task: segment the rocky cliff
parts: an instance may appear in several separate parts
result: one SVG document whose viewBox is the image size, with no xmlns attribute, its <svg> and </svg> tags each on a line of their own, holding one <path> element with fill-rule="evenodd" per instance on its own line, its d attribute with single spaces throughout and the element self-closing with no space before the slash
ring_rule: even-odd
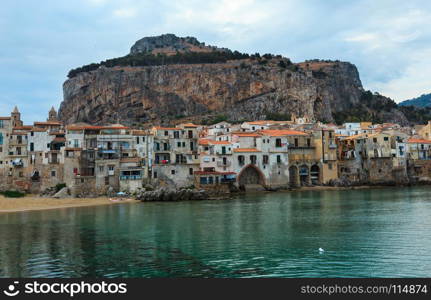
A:
<svg viewBox="0 0 431 300">
<path fill-rule="evenodd" d="M 120 123 L 135 126 L 142 124 L 169 124 L 185 121 L 204 122 L 221 115 L 232 121 L 264 119 L 287 116 L 294 113 L 300 116 L 304 115 L 327 122 L 333 122 L 336 114 L 361 105 L 364 92 L 356 67 L 350 63 L 334 61 L 310 61 L 293 65 L 288 59 L 277 56 L 266 55 L 265 57 L 255 56 L 244 59 L 231 60 L 221 63 L 193 64 L 178 64 L 151 66 L 117 66 L 109 67 L 101 66 L 89 72 L 81 72 L 66 81 L 63 86 L 64 98 L 59 111 L 61 119 L 67 123 L 86 122 L 95 124 Z M 131 52 L 150 51 L 160 48 L 180 48 L 188 44 L 198 47 L 207 47 L 192 39 L 167 41 L 165 36 L 162 41 L 144 39 L 137 42 L 132 48 Z M 394 107 L 389 107 L 388 112 L 371 111 L 386 121 L 407 122 L 403 114 Z"/>
</svg>

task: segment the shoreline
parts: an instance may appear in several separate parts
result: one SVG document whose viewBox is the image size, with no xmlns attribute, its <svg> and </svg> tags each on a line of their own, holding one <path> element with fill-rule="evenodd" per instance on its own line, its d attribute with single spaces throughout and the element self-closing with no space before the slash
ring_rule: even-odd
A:
<svg viewBox="0 0 431 300">
<path fill-rule="evenodd" d="M 113 205 L 125 203 L 141 203 L 164 202 L 169 202 L 167 201 L 142 201 L 131 198 L 125 198 L 119 201 L 111 201 L 109 197 L 86 198 L 67 198 L 61 199 L 45 197 L 40 197 L 36 195 L 28 195 L 21 198 L 7 198 L 3 196 L 0 196 L 0 215 L 10 213 L 28 212 L 35 211 L 60 209 L 69 208 L 85 207 L 109 205 Z M 210 196 L 208 200 L 220 200 L 232 198 L 236 196 L 249 194 L 262 193 L 278 193 L 295 192 L 318 191 L 346 191 L 351 190 L 374 189 L 397 188 L 407 188 L 415 186 L 425 186 L 423 185 L 401 185 L 397 186 L 383 185 L 360 185 L 358 186 L 339 187 L 329 186 L 316 186 L 287 189 L 273 190 L 251 190 L 247 192 L 228 194 L 221 196 Z M 179 202 L 177 201 L 168 201 L 171 202 Z"/>
<path fill-rule="evenodd" d="M 34 211 L 49 210 L 69 208 L 85 207 L 109 205 L 114 205 L 124 203 L 133 203 L 138 201 L 134 199 L 126 198 L 120 201 L 111 201 L 108 197 L 86 198 L 68 198 L 60 199 L 44 197 L 40 197 L 36 195 L 28 195 L 21 198 L 7 198 L 3 196 L 0 196 L 0 215 L 10 213 L 29 212 Z"/>
</svg>

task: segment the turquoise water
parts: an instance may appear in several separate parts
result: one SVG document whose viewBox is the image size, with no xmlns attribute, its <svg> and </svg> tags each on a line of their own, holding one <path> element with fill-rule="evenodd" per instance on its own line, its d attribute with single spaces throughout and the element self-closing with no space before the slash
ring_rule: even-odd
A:
<svg viewBox="0 0 431 300">
<path fill-rule="evenodd" d="M 268 193 L 243 196 L 233 200 L 168 203 L 142 203 L 5 214 L 0 215 L 0 276 L 5 277 L 265 277 L 431 277 L 431 187 L 339 191 Z M 326 250 L 319 254 L 318 247 Z"/>
</svg>

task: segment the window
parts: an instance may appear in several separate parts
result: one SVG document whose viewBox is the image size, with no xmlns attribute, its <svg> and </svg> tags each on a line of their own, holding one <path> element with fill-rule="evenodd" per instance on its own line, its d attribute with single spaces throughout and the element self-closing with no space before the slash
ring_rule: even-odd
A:
<svg viewBox="0 0 431 300">
<path fill-rule="evenodd" d="M 263 164 L 268 164 L 269 162 L 269 156 L 267 155 L 263 155 Z"/>
<path fill-rule="evenodd" d="M 109 165 L 108 168 L 109 171 L 114 171 L 114 167 L 116 166 L 113 165 Z"/>
<path fill-rule="evenodd" d="M 333 167 L 332 163 L 328 163 L 328 169 L 331 170 L 333 169 Z"/>
<path fill-rule="evenodd" d="M 171 170 L 171 174 L 174 175 L 175 175 L 176 171 L 175 170 Z"/>
<path fill-rule="evenodd" d="M 0 120 L 0 128 L 3 128 L 4 126 L 3 120 Z"/>
<path fill-rule="evenodd" d="M 51 172 L 51 177 L 55 177 L 56 176 L 56 172 L 57 171 L 53 170 Z"/>
<path fill-rule="evenodd" d="M 244 156 L 243 155 L 239 155 L 238 158 L 238 163 L 240 166 L 244 165 L 245 161 Z"/>
<path fill-rule="evenodd" d="M 168 136 L 169 132 L 168 134 L 168 131 L 164 131 L 164 135 L 167 136 Z"/>
<path fill-rule="evenodd" d="M 194 173 L 193 168 L 189 168 L 189 175 L 193 175 Z"/>
<path fill-rule="evenodd" d="M 388 137 L 384 137 L 384 141 L 388 141 L 390 139 Z"/>
<path fill-rule="evenodd" d="M 281 163 L 281 156 L 279 155 L 277 155 L 277 163 Z"/>
<path fill-rule="evenodd" d="M 168 145 L 169 144 L 165 143 L 163 145 L 163 150 L 166 151 L 168 150 Z"/>
<path fill-rule="evenodd" d="M 32 141 L 30 144 L 30 151 L 34 151 L 34 144 Z"/>
<path fill-rule="evenodd" d="M 282 147 L 281 139 L 279 138 L 277 138 L 276 141 L 276 147 Z"/>
<path fill-rule="evenodd" d="M 181 142 L 177 142 L 177 147 L 181 148 L 179 147 L 181 147 Z"/>
<path fill-rule="evenodd" d="M 377 143 L 377 138 L 373 138 L 373 142 L 376 143 Z"/>
<path fill-rule="evenodd" d="M 140 143 L 139 138 L 140 137 L 136 137 L 136 143 L 139 144 Z"/>
<path fill-rule="evenodd" d="M 294 141 L 294 146 L 297 147 L 298 147 L 298 138 L 295 138 Z"/>
<path fill-rule="evenodd" d="M 153 178 L 157 178 L 157 172 L 153 172 Z"/>
<path fill-rule="evenodd" d="M 178 139 L 179 137 L 179 131 L 174 131 L 174 138 Z"/>
<path fill-rule="evenodd" d="M 257 159 L 256 155 L 250 155 L 250 160 L 251 164 L 256 164 L 257 160 Z"/>
<path fill-rule="evenodd" d="M 253 132 L 255 129 L 254 125 L 252 128 Z"/>
<path fill-rule="evenodd" d="M 307 147 L 310 147 L 311 145 L 311 139 L 307 139 Z"/>
<path fill-rule="evenodd" d="M 188 138 L 193 138 L 193 132 L 194 131 L 190 130 L 188 132 Z"/>
<path fill-rule="evenodd" d="M 104 172 L 104 166 L 99 166 L 99 172 L 102 173 Z"/>
</svg>

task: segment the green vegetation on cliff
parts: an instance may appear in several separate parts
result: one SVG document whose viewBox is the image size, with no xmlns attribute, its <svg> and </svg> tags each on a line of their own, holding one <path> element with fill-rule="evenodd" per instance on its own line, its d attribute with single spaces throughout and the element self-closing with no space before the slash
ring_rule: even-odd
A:
<svg viewBox="0 0 431 300">
<path fill-rule="evenodd" d="M 219 63 L 223 63 L 229 60 L 234 60 L 250 58 L 249 54 L 241 53 L 237 51 L 215 51 L 211 52 L 178 52 L 174 55 L 158 54 L 156 55 L 148 52 L 129 55 L 117 58 L 110 59 L 97 63 L 90 64 L 70 70 L 68 74 L 68 78 L 73 78 L 79 73 L 92 71 L 97 69 L 101 66 L 109 67 L 122 66 L 155 66 L 160 65 L 183 64 Z M 251 56 L 253 59 L 255 56 Z"/>
</svg>

